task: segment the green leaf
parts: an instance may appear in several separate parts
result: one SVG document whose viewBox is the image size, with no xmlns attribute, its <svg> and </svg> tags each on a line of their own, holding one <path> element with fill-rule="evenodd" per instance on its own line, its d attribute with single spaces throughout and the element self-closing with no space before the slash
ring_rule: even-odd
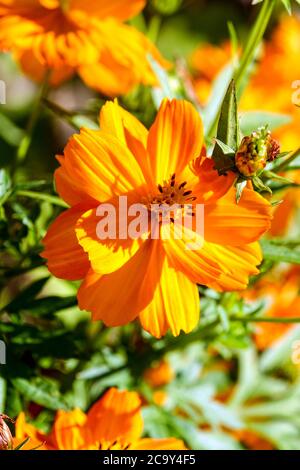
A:
<svg viewBox="0 0 300 470">
<path fill-rule="evenodd" d="M 181 98 L 173 89 L 171 82 L 167 72 L 163 69 L 157 61 L 156 62 L 150 53 L 147 57 L 151 67 L 158 81 L 160 88 L 158 89 L 153 89 L 153 99 L 155 104 L 157 108 L 160 106 L 162 99 L 166 98 L 170 99 L 177 98 Z"/>
<path fill-rule="evenodd" d="M 0 377 L 0 413 L 3 413 L 5 408 L 6 396 L 6 391 L 7 393 L 6 386 L 7 386 L 6 381 L 4 378 Z"/>
<path fill-rule="evenodd" d="M 240 135 L 237 108 L 237 102 L 235 84 L 232 79 L 226 93 L 222 106 L 218 126 L 217 135 L 217 139 L 223 143 L 235 152 L 236 152 L 239 144 Z M 226 154 L 225 155 L 220 145 L 216 144 L 214 148 L 212 157 L 215 163 L 215 166 L 219 173 L 223 173 L 234 166 L 234 162 L 232 158 Z"/>
<path fill-rule="evenodd" d="M 271 206 L 274 207 L 278 206 L 283 203 L 283 200 L 276 200 L 271 202 Z"/>
<path fill-rule="evenodd" d="M 296 264 L 300 264 L 300 244 L 292 248 L 288 247 L 289 246 L 284 245 L 284 241 L 281 245 L 277 240 L 276 242 L 268 240 L 261 240 L 261 244 L 264 256 L 264 258 L 270 260 L 278 262 L 284 262 Z"/>
<path fill-rule="evenodd" d="M 205 136 L 209 144 L 211 143 L 211 138 L 215 135 L 217 127 L 219 113 L 227 90 L 233 75 L 233 63 L 231 62 L 225 66 L 217 76 L 212 85 L 211 95 L 205 109 L 202 111 L 204 124 Z"/>
<path fill-rule="evenodd" d="M 44 193 L 26 190 L 19 190 L 15 193 L 19 196 L 26 197 L 32 199 L 40 200 L 48 202 L 51 204 L 59 206 L 64 208 L 68 208 L 69 207 L 63 200 L 56 196 L 51 195 Z"/>
<path fill-rule="evenodd" d="M 291 360 L 292 351 L 292 346 L 294 342 L 300 338 L 300 325 L 298 325 L 293 328 L 288 330 L 286 334 L 282 335 L 279 340 L 278 340 L 262 353 L 260 360 L 260 368 L 263 372 L 267 372 L 271 370 L 279 367 L 285 364 L 289 360 Z"/>
<path fill-rule="evenodd" d="M 27 302 L 35 298 L 37 294 L 39 294 L 49 279 L 49 276 L 42 278 L 35 281 L 17 295 L 14 300 L 9 303 L 4 309 L 10 313 L 14 313 L 24 308 Z"/>
<path fill-rule="evenodd" d="M 31 437 L 27 437 L 27 438 L 14 448 L 13 450 L 20 450 L 29 442 L 30 438 Z"/>
<path fill-rule="evenodd" d="M 38 299 L 26 301 L 22 307 L 18 310 L 25 310 L 29 311 L 31 315 L 50 315 L 60 311 L 77 305 L 77 300 L 75 296 L 62 297 L 56 296 L 48 296 L 50 297 L 45 297 Z"/>
<path fill-rule="evenodd" d="M 280 181 L 284 183 L 294 183 L 290 179 L 283 177 L 271 171 L 267 170 L 268 171 L 264 171 L 262 176 L 265 178 L 272 179 L 274 179 Z"/>
<path fill-rule="evenodd" d="M 0 136 L 5 142 L 14 147 L 18 147 L 24 136 L 24 131 L 17 127 L 8 117 L 1 113 L 0 114 Z"/>
<path fill-rule="evenodd" d="M 228 21 L 227 24 L 228 29 L 230 37 L 230 40 L 233 52 L 236 57 L 238 57 L 238 53 L 239 45 L 238 35 L 234 25 L 231 21 Z"/>
<path fill-rule="evenodd" d="M 4 169 L 0 169 L 0 205 L 3 205 L 11 194 L 11 180 L 9 174 L 7 170 L 3 168 Z"/>
<path fill-rule="evenodd" d="M 292 10 L 291 1 L 289 0 L 281 0 L 284 6 L 290 15 L 292 14 Z"/>
<path fill-rule="evenodd" d="M 60 394 L 58 390 L 56 385 L 51 381 L 40 377 L 38 377 L 30 381 L 23 378 L 17 378 L 12 380 L 13 385 L 24 397 L 26 399 L 32 402 L 34 402 L 40 405 L 53 410 L 62 409 L 68 409 L 67 405 L 63 398 Z"/>
<path fill-rule="evenodd" d="M 252 178 L 252 182 L 256 189 L 260 192 L 267 192 L 270 194 L 272 194 L 272 192 L 270 188 L 266 185 L 264 183 L 258 176 L 256 176 Z"/>
<path fill-rule="evenodd" d="M 238 204 L 240 200 L 242 195 L 243 191 L 245 188 L 247 184 L 247 181 L 245 180 L 238 180 L 235 186 L 236 188 L 236 201 Z"/>
<path fill-rule="evenodd" d="M 99 130 L 99 125 L 94 121 L 90 118 L 86 116 L 78 114 L 79 115 L 75 115 L 70 118 L 70 123 L 77 129 L 81 129 L 82 127 L 86 127 L 86 128 L 95 130 Z"/>
<path fill-rule="evenodd" d="M 240 115 L 240 122 L 241 130 L 244 135 L 250 135 L 253 131 L 259 127 L 263 127 L 267 125 L 270 130 L 274 130 L 278 128 L 291 122 L 291 117 L 288 115 L 277 113 L 258 111 L 248 111 L 250 112 L 245 112 Z"/>
<path fill-rule="evenodd" d="M 235 155 L 235 151 L 229 146 L 218 139 L 216 138 L 215 140 L 217 144 L 218 144 L 222 151 L 223 151 L 224 155 L 231 155 L 231 156 Z"/>
</svg>

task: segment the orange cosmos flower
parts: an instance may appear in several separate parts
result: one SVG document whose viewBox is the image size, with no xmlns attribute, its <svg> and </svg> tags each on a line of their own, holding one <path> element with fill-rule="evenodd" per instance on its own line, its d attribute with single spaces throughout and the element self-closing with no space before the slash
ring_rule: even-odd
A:
<svg viewBox="0 0 300 470">
<path fill-rule="evenodd" d="M 55 173 L 56 188 L 61 197 L 72 206 L 53 223 L 44 240 L 45 251 L 41 255 L 48 259 L 48 268 L 55 276 L 71 280 L 84 279 L 78 293 L 79 307 L 92 312 L 93 320 L 102 320 L 108 326 L 124 325 L 138 317 L 143 327 L 156 337 L 161 337 L 170 328 L 173 335 L 179 335 L 181 330 L 189 332 L 197 325 L 199 317 L 198 283 L 220 290 L 245 289 L 249 275 L 259 273 L 256 267 L 261 261 L 261 252 L 257 240 L 270 227 L 271 205 L 252 189 L 244 189 L 240 204 L 235 204 L 234 173 L 219 177 L 210 158 L 199 157 L 203 144 L 202 123 L 198 114 L 189 102 L 177 100 L 165 100 L 160 107 L 156 119 L 149 132 L 131 115 L 113 102 L 109 102 L 102 108 L 100 118 L 100 131 L 85 129 L 70 139 L 63 156 L 58 157 L 61 166 Z M 150 237 L 134 239 L 99 240 L 96 233 L 100 218 L 96 211 L 100 201 L 114 205 L 117 221 L 124 216 L 118 213 L 120 195 L 127 195 L 129 203 L 142 203 L 153 216 L 151 202 L 179 203 L 182 213 L 188 205 L 204 204 L 204 238 L 195 231 L 186 229 L 180 238 L 180 227 L 171 219 L 169 224 L 160 224 L 160 236 L 158 240 Z M 187 248 L 191 239 L 196 240 L 202 248 L 192 250 Z M 169 228 L 171 237 L 166 236 Z"/>
<path fill-rule="evenodd" d="M 296 267 L 288 272 L 283 283 L 281 278 L 281 280 L 266 287 L 265 294 L 267 300 L 269 300 L 269 306 L 266 313 L 267 317 L 292 318 L 299 318 L 300 314 L 300 300 L 299 296 L 300 282 L 300 269 Z M 264 349 L 273 345 L 277 341 L 295 325 L 291 324 L 261 323 L 256 326 L 255 340 L 259 349 Z"/>
<path fill-rule="evenodd" d="M 300 300 L 299 296 L 300 282 L 300 268 L 295 266 L 287 272 L 280 272 L 278 276 L 270 276 L 262 280 L 250 291 L 246 293 L 246 298 L 253 299 L 261 299 L 265 301 L 266 305 L 266 309 L 265 316 L 272 318 L 296 318 L 300 316 Z M 255 328 L 255 334 L 254 336 L 258 349 L 263 350 L 270 347 L 292 328 L 296 325 L 291 324 L 276 323 L 258 323 Z"/>
<path fill-rule="evenodd" d="M 167 361 L 163 360 L 148 368 L 144 374 L 144 379 L 149 386 L 153 389 L 153 400 L 157 405 L 161 406 L 165 404 L 167 400 L 168 396 L 167 392 L 162 388 L 171 382 L 175 378 L 175 373 L 173 369 Z"/>
<path fill-rule="evenodd" d="M 51 71 L 50 80 L 52 84 L 57 84 L 71 76 L 74 72 L 78 72 L 87 85 L 108 95 L 114 95 L 128 92 L 133 85 L 140 83 L 154 85 L 156 81 L 146 55 L 151 54 L 161 65 L 166 65 L 157 50 L 145 36 L 134 28 L 123 23 L 143 9 L 147 0 L 99 0 L 91 2 L 84 0 L 0 0 L 0 49 L 12 51 L 26 73 L 39 82 L 44 78 L 47 70 Z"/>
<path fill-rule="evenodd" d="M 256 432 L 250 430 L 244 429 L 246 430 L 238 430 L 233 432 L 232 434 L 234 438 L 235 438 L 244 445 L 247 449 L 252 450 L 274 450 L 274 448 L 272 444 L 266 438 L 261 436 Z"/>
<path fill-rule="evenodd" d="M 265 43 L 257 67 L 251 80 L 242 97 L 240 106 L 242 111 L 254 111 L 261 110 L 291 115 L 291 122 L 278 128 L 274 133 L 274 137 L 279 140 L 283 151 L 296 150 L 299 146 L 299 134 L 300 110 L 293 102 L 292 95 L 298 91 L 292 89 L 292 84 L 300 79 L 300 67 L 298 62 L 295 63 L 296 50 L 300 40 L 300 20 L 295 16 L 284 16 L 275 30 L 270 40 Z M 195 72 L 195 88 L 199 99 L 202 103 L 206 103 L 211 91 L 211 85 L 221 71 L 233 58 L 229 41 L 219 46 L 203 44 L 194 53 L 192 57 L 192 66 Z"/>
<path fill-rule="evenodd" d="M 160 439 L 140 438 L 143 430 L 143 422 L 141 412 L 141 400 L 136 392 L 119 391 L 112 387 L 85 415 L 79 408 L 72 411 L 58 411 L 51 434 L 47 436 L 41 434 L 25 422 L 24 413 L 20 414 L 16 422 L 16 435 L 19 439 L 29 437 L 36 439 L 39 434 L 40 441 L 46 441 L 47 450 L 154 450 L 158 449 L 165 450 L 186 450 L 184 443 L 180 440 L 173 438 Z"/>
<path fill-rule="evenodd" d="M 173 369 L 167 361 L 163 360 L 148 368 L 145 372 L 144 379 L 149 385 L 154 388 L 158 388 L 168 384 L 174 379 L 175 373 Z"/>
</svg>

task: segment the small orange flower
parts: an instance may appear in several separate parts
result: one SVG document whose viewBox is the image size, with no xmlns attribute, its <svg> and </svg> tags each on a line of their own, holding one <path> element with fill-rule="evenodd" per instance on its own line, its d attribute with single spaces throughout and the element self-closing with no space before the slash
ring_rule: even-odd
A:
<svg viewBox="0 0 300 470">
<path fill-rule="evenodd" d="M 72 137 L 65 149 L 64 156 L 57 157 L 61 165 L 55 175 L 57 192 L 73 207 L 60 215 L 50 228 L 44 240 L 45 251 L 41 255 L 48 259 L 48 268 L 56 277 L 72 280 L 85 278 L 77 294 L 80 308 L 90 311 L 94 320 L 102 320 L 108 326 L 124 325 L 138 317 L 143 327 L 156 337 L 161 337 L 170 328 L 174 336 L 182 331 L 189 332 L 197 325 L 199 317 L 199 300 L 196 282 L 220 290 L 237 290 L 246 288 L 249 275 L 259 273 L 256 267 L 261 261 L 261 251 L 257 240 L 270 227 L 271 205 L 252 189 L 245 189 L 237 206 L 235 190 L 232 185 L 236 175 L 218 176 L 211 159 L 200 156 L 203 144 L 202 123 L 198 114 L 190 103 L 178 100 L 164 100 L 149 132 L 132 116 L 115 103 L 109 102 L 102 109 L 100 119 L 100 131 L 82 129 L 81 133 Z M 97 210 L 100 202 L 108 202 L 114 206 L 119 221 L 119 198 L 122 194 L 127 196 L 129 205 L 135 203 L 143 204 L 152 216 L 151 202 L 179 203 L 182 212 L 188 206 L 204 205 L 204 237 L 194 229 L 183 229 L 171 219 L 169 224 L 160 224 L 160 238 L 101 240 L 97 237 L 96 228 L 100 219 Z M 201 248 L 187 250 L 190 240 L 196 240 Z"/>
<path fill-rule="evenodd" d="M 153 399 L 154 403 L 160 406 L 164 405 L 168 399 L 168 395 L 166 391 L 162 387 L 170 383 L 175 377 L 175 373 L 173 369 L 167 361 L 162 360 L 146 370 L 144 374 L 144 379 L 149 386 L 154 389 L 153 392 Z"/>
<path fill-rule="evenodd" d="M 175 375 L 174 371 L 170 365 L 167 361 L 163 360 L 149 368 L 145 371 L 144 378 L 149 385 L 154 388 L 161 387 L 168 384 L 174 379 Z"/>
<path fill-rule="evenodd" d="M 274 132 L 274 136 L 280 143 L 283 151 L 296 150 L 299 146 L 299 132 L 300 110 L 293 102 L 293 93 L 292 84 L 300 78 L 300 70 L 299 61 L 295 61 L 297 45 L 300 40 L 300 21 L 297 16 L 284 16 L 275 30 L 270 40 L 265 43 L 260 56 L 253 76 L 243 94 L 240 105 L 241 111 L 255 111 L 260 110 L 291 115 L 291 122 L 280 127 Z M 195 71 L 195 88 L 200 101 L 206 103 L 211 91 L 211 85 L 221 71 L 233 59 L 229 41 L 219 46 L 203 44 L 194 52 L 192 59 L 192 65 Z"/>
<path fill-rule="evenodd" d="M 123 23 L 143 9 L 147 0 L 132 0 L 128 2 L 121 0 L 99 0 L 91 2 L 83 0 L 0 0 L 0 50 L 12 51 L 26 73 L 38 82 L 46 76 L 47 70 L 51 71 L 50 82 L 55 85 L 70 77 L 74 72 L 78 72 L 87 85 L 108 95 L 114 95 L 128 92 L 133 85 L 140 83 L 154 85 L 156 81 L 146 56 L 150 54 L 163 65 L 168 65 L 162 59 L 158 51 L 145 36 L 134 28 Z"/>
<path fill-rule="evenodd" d="M 256 299 L 260 298 L 265 300 L 266 304 L 266 309 L 265 316 L 272 318 L 287 318 L 300 317 L 300 300 L 299 296 L 300 282 L 300 271 L 298 267 L 294 267 L 286 273 L 280 272 L 280 278 L 272 277 L 264 279 L 253 289 L 245 295 L 251 299 Z M 261 350 L 265 349 L 271 346 L 293 327 L 293 324 L 275 323 L 258 323 L 255 329 L 255 340 L 257 347 Z"/>
<path fill-rule="evenodd" d="M 240 430 L 233 432 L 233 436 L 246 447 L 250 450 L 274 450 L 274 448 L 272 444 L 266 439 L 255 432 L 250 430 L 244 429 L 246 430 Z"/>
<path fill-rule="evenodd" d="M 185 450 L 186 448 L 181 440 L 173 438 L 159 439 L 141 438 L 143 423 L 141 412 L 141 402 L 137 393 L 133 392 L 121 391 L 111 387 L 98 402 L 94 404 L 87 414 L 78 409 L 71 411 L 59 411 L 56 416 L 52 431 L 49 436 L 41 436 L 46 442 L 47 450 L 154 450 L 158 449 L 165 450 Z M 23 412 L 18 418 L 16 424 L 16 432 L 19 438 L 31 437 L 36 438 L 37 434 L 33 427 L 25 424 Z"/>
</svg>

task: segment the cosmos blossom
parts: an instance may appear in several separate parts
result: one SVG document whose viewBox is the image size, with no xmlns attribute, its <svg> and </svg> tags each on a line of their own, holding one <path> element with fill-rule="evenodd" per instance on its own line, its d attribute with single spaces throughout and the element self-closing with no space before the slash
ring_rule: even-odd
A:
<svg viewBox="0 0 300 470">
<path fill-rule="evenodd" d="M 71 411 L 58 411 L 50 434 L 46 435 L 37 430 L 33 425 L 27 423 L 23 412 L 17 417 L 15 444 L 29 437 L 34 443 L 39 442 L 43 449 L 52 450 L 153 450 L 157 449 L 166 450 L 185 450 L 186 448 L 182 441 L 174 438 L 157 439 L 147 438 L 141 438 L 143 427 L 143 421 L 141 411 L 141 400 L 136 392 L 120 391 L 111 387 L 101 399 L 96 402 L 86 414 L 79 409 L 75 409 Z"/>
<path fill-rule="evenodd" d="M 72 207 L 60 215 L 49 229 L 44 241 L 43 257 L 47 258 L 49 270 L 58 277 L 71 280 L 83 279 L 78 295 L 79 308 L 91 311 L 93 320 L 101 320 L 108 326 L 125 325 L 138 317 L 144 329 L 156 337 L 162 337 L 169 328 L 174 336 L 182 331 L 189 332 L 197 325 L 199 318 L 199 300 L 197 283 L 222 291 L 245 289 L 250 275 L 257 274 L 262 255 L 257 239 L 270 227 L 271 209 L 270 203 L 250 188 L 245 190 L 239 204 L 236 203 L 233 172 L 219 177 L 211 159 L 203 156 L 203 129 L 201 119 L 192 105 L 184 100 L 164 100 L 149 131 L 136 119 L 116 103 L 108 102 L 101 110 L 99 131 L 86 129 L 71 137 L 62 156 L 58 157 L 60 165 L 55 174 L 56 188 L 61 197 Z M 168 200 L 170 204 L 179 202 L 184 209 L 186 204 L 204 204 L 204 237 L 193 230 L 184 230 L 181 237 L 175 237 L 180 227 L 171 221 L 169 226 L 160 224 L 160 239 L 154 240 L 150 237 L 135 239 L 98 240 L 96 229 L 98 223 L 97 208 L 99 204 L 108 201 L 118 209 L 119 195 L 127 195 L 131 203 Z M 197 250 L 186 250 L 190 238 L 201 239 Z M 168 228 L 171 236 L 165 239 L 164 234 Z"/>
<path fill-rule="evenodd" d="M 162 65 L 167 65 L 153 44 L 140 32 L 124 22 L 141 11 L 146 4 L 146 0 L 132 0 L 128 2 L 121 0 L 99 0 L 91 2 L 84 0 L 0 0 L 0 51 L 12 51 L 25 72 L 36 81 L 41 81 L 49 74 L 48 80 L 55 85 L 71 77 L 76 71 L 87 85 L 110 96 L 126 93 L 134 85 L 140 83 L 154 85 L 156 81 L 148 60 L 149 54 Z"/>
</svg>

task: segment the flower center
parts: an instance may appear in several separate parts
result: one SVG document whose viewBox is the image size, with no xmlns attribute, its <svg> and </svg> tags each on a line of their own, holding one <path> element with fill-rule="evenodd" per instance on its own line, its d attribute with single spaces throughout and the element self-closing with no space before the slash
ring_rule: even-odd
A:
<svg viewBox="0 0 300 470">
<path fill-rule="evenodd" d="M 186 208 L 188 215 L 194 215 L 191 205 L 197 198 L 193 194 L 191 190 L 187 188 L 187 181 L 176 181 L 176 174 L 173 174 L 170 179 L 157 186 L 158 190 L 157 194 L 150 194 L 144 203 L 150 213 L 157 212 L 161 212 L 160 221 L 168 214 L 166 213 L 172 212 L 172 216 L 170 220 L 174 223 L 174 220 L 186 214 Z"/>
<path fill-rule="evenodd" d="M 129 443 L 121 443 L 121 442 L 117 440 L 113 442 L 108 442 L 104 441 L 99 444 L 99 450 L 128 450 L 131 444 Z"/>
</svg>

